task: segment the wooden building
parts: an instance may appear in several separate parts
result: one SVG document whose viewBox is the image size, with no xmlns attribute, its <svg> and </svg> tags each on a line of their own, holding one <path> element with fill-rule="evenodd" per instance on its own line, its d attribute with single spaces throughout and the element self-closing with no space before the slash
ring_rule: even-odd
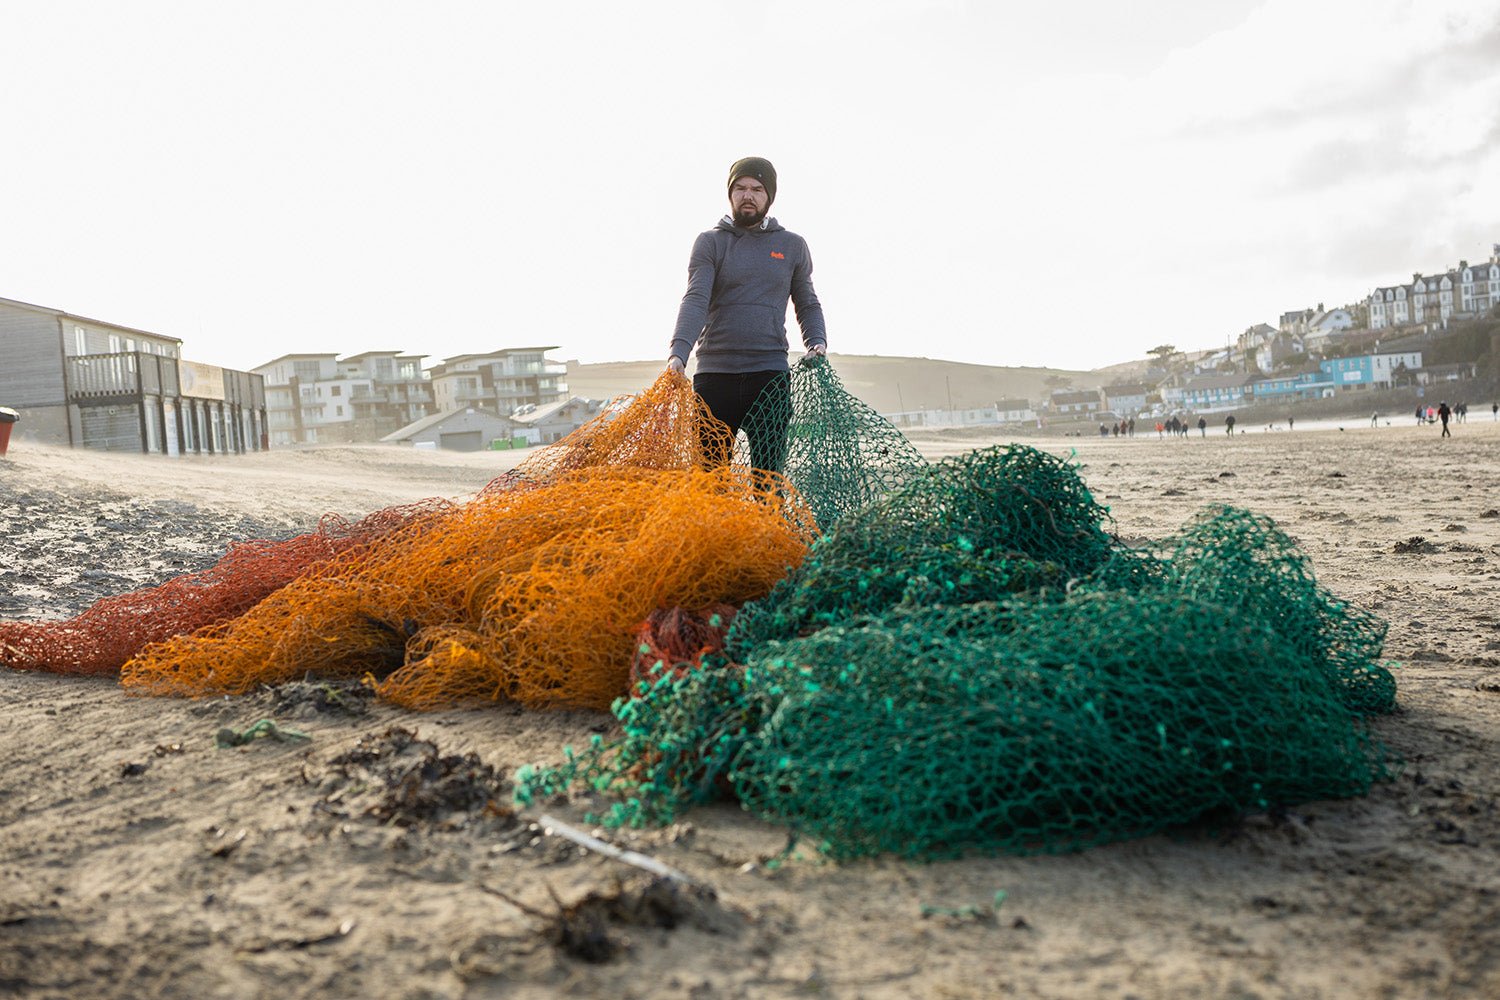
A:
<svg viewBox="0 0 1500 1000">
<path fill-rule="evenodd" d="M 18 410 L 22 417 L 15 429 L 17 440 L 107 450 L 165 454 L 240 453 L 267 448 L 264 383 L 259 375 L 183 360 L 179 339 L 71 314 L 61 310 L 0 298 L 0 404 Z"/>
</svg>

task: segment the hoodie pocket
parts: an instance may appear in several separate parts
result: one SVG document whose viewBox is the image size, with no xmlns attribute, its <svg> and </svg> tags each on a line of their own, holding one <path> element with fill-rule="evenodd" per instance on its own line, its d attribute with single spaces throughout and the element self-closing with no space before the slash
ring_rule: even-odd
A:
<svg viewBox="0 0 1500 1000">
<path fill-rule="evenodd" d="M 731 351 L 770 351 L 785 348 L 784 337 L 773 309 L 758 303 L 724 303 L 717 307 L 709 322 L 705 346 L 711 349 Z"/>
</svg>

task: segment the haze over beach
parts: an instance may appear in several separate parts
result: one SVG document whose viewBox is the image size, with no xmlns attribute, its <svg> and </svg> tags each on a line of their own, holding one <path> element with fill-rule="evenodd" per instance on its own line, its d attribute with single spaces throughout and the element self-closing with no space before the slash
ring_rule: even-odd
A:
<svg viewBox="0 0 1500 1000">
<path fill-rule="evenodd" d="M 0 254 L 1 295 L 181 338 L 189 359 L 245 370 L 288 352 L 393 349 L 439 357 L 542 342 L 585 362 L 664 358 L 693 236 L 723 213 L 726 167 L 747 153 L 770 157 L 782 176 L 773 215 L 810 240 L 834 351 L 1085 370 L 1141 357 L 1156 344 L 1207 348 L 1289 309 L 1350 302 L 1412 273 L 1486 255 L 1500 206 L 1500 4 L 1467 0 L 1239 0 L 1013 6 L 933 0 L 866 3 L 435 4 L 271 2 L 242 7 L 149 2 L 8 4 L 0 86 L 13 135 L 0 169 L 10 199 Z"/>
</svg>

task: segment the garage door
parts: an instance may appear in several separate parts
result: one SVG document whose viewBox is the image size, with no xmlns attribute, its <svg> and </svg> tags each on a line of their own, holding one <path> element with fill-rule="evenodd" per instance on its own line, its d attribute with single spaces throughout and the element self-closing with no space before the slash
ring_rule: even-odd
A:
<svg viewBox="0 0 1500 1000">
<path fill-rule="evenodd" d="M 483 447 L 482 432 L 478 430 L 471 431 L 448 433 L 441 433 L 439 437 L 439 446 L 444 449 L 463 451 L 477 451 Z"/>
</svg>

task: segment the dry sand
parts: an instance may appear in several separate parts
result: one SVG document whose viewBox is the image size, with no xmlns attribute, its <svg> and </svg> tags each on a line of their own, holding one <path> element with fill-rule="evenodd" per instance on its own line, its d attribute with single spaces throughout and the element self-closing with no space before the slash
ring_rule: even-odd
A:
<svg viewBox="0 0 1500 1000">
<path fill-rule="evenodd" d="M 0 995 L 32 997 L 994 997 L 1496 997 L 1500 984 L 1500 516 L 1500 424 L 1459 424 L 1451 441 L 1426 428 L 1158 439 L 1037 441 L 1086 464 L 1084 475 L 1127 539 L 1166 536 L 1206 502 L 1228 502 L 1271 515 L 1303 543 L 1325 585 L 1392 622 L 1387 655 L 1399 662 L 1400 712 L 1376 722 L 1377 735 L 1406 758 L 1402 775 L 1361 800 L 1308 803 L 1287 817 L 1249 816 L 1231 831 L 1192 829 L 1061 857 L 984 858 L 920 865 L 889 859 L 834 865 L 810 851 L 768 870 L 786 835 L 728 805 L 696 809 L 673 829 L 606 835 L 680 869 L 715 890 L 717 898 L 642 899 L 644 876 L 508 817 L 433 806 L 483 802 L 484 766 L 440 757 L 473 753 L 503 776 L 611 725 L 604 714 L 522 712 L 510 706 L 415 715 L 345 695 L 350 714 L 271 694 L 193 702 L 126 697 L 113 681 L 0 671 Z M 327 510 L 352 515 L 426 496 L 467 496 L 515 457 L 344 448 L 211 460 L 164 460 L 25 448 L 0 461 L 0 570 L 26 588 L 3 612 L 18 619 L 70 615 L 96 596 L 206 565 L 239 532 L 282 535 L 305 529 Z M 622 897 L 602 926 L 622 950 L 604 963 L 575 958 L 544 937 L 549 915 L 591 893 Z M 215 749 L 215 731 L 269 717 L 312 734 L 311 742 Z M 439 802 L 387 796 L 382 780 L 421 760 Z M 920 445 L 934 456 L 983 444 L 975 438 L 931 436 Z M 412 728 L 433 745 L 395 754 L 390 728 Z M 1417 534 L 1431 546 L 1403 554 L 1394 545 Z M 581 823 L 578 804 L 559 815 Z"/>
</svg>

